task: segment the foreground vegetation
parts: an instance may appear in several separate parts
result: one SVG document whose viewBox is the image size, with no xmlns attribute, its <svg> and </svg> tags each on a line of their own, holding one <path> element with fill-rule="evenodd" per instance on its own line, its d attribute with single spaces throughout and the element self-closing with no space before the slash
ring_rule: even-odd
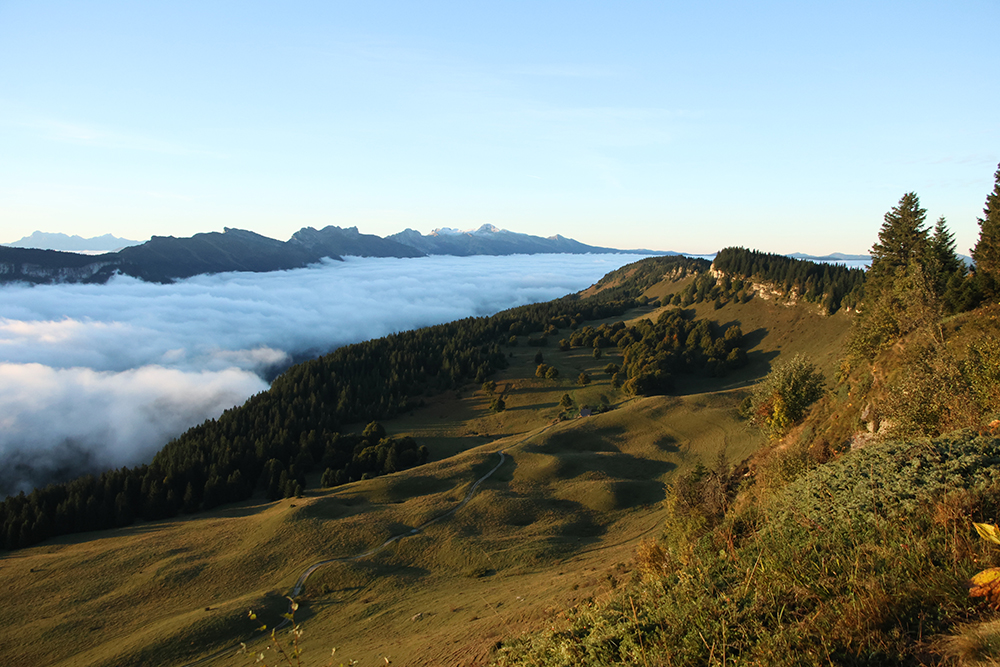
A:
<svg viewBox="0 0 1000 667">
<path fill-rule="evenodd" d="M 800 357 L 777 365 L 740 408 L 773 442 L 734 469 L 724 457 L 676 481 L 665 502 L 670 515 L 657 539 L 644 542 L 636 550 L 630 579 L 603 598 L 572 608 L 563 624 L 506 644 L 495 658 L 498 665 L 752 665 L 840 664 L 849 665 L 998 664 L 1000 633 L 989 593 L 969 582 L 974 574 L 1000 561 L 996 548 L 977 538 L 972 522 L 994 523 L 1000 513 L 1000 419 L 1000 330 L 997 306 L 976 307 L 1000 295 L 1000 168 L 994 191 L 987 199 L 973 273 L 962 265 L 943 219 L 930 231 L 915 193 L 907 193 L 886 216 L 864 286 L 849 289 L 859 311 L 834 385 L 825 393 L 813 366 Z M 774 271 L 759 261 L 760 270 L 786 274 L 786 295 L 801 272 L 780 263 Z M 832 289 L 844 294 L 846 283 Z"/>
<path fill-rule="evenodd" d="M 709 473 L 697 482 L 698 493 L 670 497 L 672 514 L 659 541 L 644 544 L 638 549 L 633 579 L 601 601 L 573 609 L 564 627 L 512 643 L 496 659 L 499 665 L 720 664 L 800 665 L 805 664 L 883 665 L 921 664 L 945 652 L 939 636 L 980 616 L 981 608 L 969 599 L 965 583 L 980 567 L 998 562 L 997 554 L 970 533 L 970 519 L 994 518 L 1000 508 L 995 470 L 1000 461 L 1000 440 L 969 432 L 917 443 L 887 442 L 874 445 L 795 478 L 788 470 L 797 451 L 762 461 L 752 492 L 748 487 L 723 514 L 712 500 L 719 488 L 724 492 L 734 483 L 725 469 Z"/>
</svg>

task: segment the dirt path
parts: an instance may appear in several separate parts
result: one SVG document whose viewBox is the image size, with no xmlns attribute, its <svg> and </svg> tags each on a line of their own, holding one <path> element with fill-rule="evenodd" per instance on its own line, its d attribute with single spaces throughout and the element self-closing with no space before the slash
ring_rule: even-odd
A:
<svg viewBox="0 0 1000 667">
<path fill-rule="evenodd" d="M 291 597 L 295 598 L 301 594 L 307 580 L 316 570 L 325 565 L 333 563 L 354 561 L 371 556 L 383 550 L 391 544 L 407 537 L 418 534 L 422 530 L 431 525 L 453 515 L 471 500 L 481 483 L 494 474 L 504 462 L 506 457 L 503 451 L 499 451 L 500 460 L 493 468 L 474 483 L 461 502 L 449 511 L 429 520 L 415 528 L 387 539 L 381 544 L 364 552 L 351 556 L 324 560 L 310 565 L 300 576 L 292 590 Z M 285 626 L 290 622 L 286 619 L 278 628 Z"/>
</svg>

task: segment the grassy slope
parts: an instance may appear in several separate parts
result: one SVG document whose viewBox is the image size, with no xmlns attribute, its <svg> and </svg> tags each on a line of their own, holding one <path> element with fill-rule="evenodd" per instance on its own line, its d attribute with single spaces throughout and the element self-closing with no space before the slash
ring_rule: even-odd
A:
<svg viewBox="0 0 1000 667">
<path fill-rule="evenodd" d="M 361 562 L 329 565 L 311 578 L 299 618 L 305 621 L 305 647 L 323 656 L 335 645 L 339 655 L 375 665 L 386 655 L 397 664 L 474 664 L 490 652 L 497 640 L 536 626 L 562 609 L 609 592 L 640 537 L 656 530 L 663 520 L 664 484 L 698 460 L 709 462 L 723 446 L 732 460 L 744 458 L 761 443 L 734 415 L 740 386 L 760 376 L 777 353 L 810 350 L 827 370 L 847 327 L 846 317 L 823 318 L 803 308 L 756 301 L 703 312 L 721 322 L 739 321 L 754 344 L 750 367 L 723 382 L 729 391 L 713 392 L 719 381 L 693 381 L 679 386 L 682 396 L 627 400 L 612 388 L 602 369 L 614 356 L 594 360 L 589 351 L 543 348 L 546 362 L 560 368 L 560 380 L 544 381 L 533 377 L 535 348 L 512 348 L 511 366 L 496 381 L 507 390 L 507 412 L 490 414 L 489 399 L 479 389 L 433 397 L 422 410 L 386 424 L 391 433 L 410 433 L 430 446 L 433 462 L 421 468 L 273 504 L 248 503 L 192 518 L 138 525 L 126 529 L 57 540 L 5 556 L 0 563 L 0 587 L 7 595 L 0 612 L 0 653 L 16 664 L 178 664 L 250 635 L 247 608 L 282 611 L 282 596 L 311 561 L 356 553 L 452 507 L 476 477 L 492 467 L 497 449 L 505 449 L 512 458 L 458 515 Z M 608 403 L 618 408 L 598 416 L 553 424 L 562 393 L 569 393 L 578 405 Z M 585 388 L 572 382 L 582 370 L 596 380 Z M 217 664 L 247 664 L 245 657 Z"/>
<path fill-rule="evenodd" d="M 1000 511 L 1000 489 L 995 477 L 1000 460 L 996 403 L 960 413 L 966 428 L 938 437 L 867 442 L 861 450 L 843 452 L 856 432 L 879 428 L 875 417 L 891 402 L 905 400 L 917 411 L 930 409 L 930 392 L 894 397 L 893 379 L 909 371 L 914 360 L 926 355 L 922 338 L 906 338 L 880 354 L 872 366 L 860 364 L 780 444 L 759 451 L 750 467 L 755 473 L 724 517 L 712 516 L 705 506 L 679 501 L 659 538 L 662 550 L 639 550 L 629 584 L 593 603 L 569 610 L 567 620 L 512 643 L 497 657 L 500 665 L 722 664 L 995 665 L 1000 659 L 1000 624 L 987 604 L 969 597 L 967 582 L 976 571 L 1000 564 L 1000 550 L 977 538 L 969 521 L 995 521 Z M 1000 309 L 992 306 L 948 319 L 942 328 L 953 364 L 961 368 L 969 345 L 1000 338 Z M 943 428 L 961 423 L 946 413 Z M 830 462 L 828 445 L 844 454 Z M 944 385 L 942 392 L 948 398 L 957 385 Z"/>
<path fill-rule="evenodd" d="M 940 664 L 943 656 L 958 653 L 939 635 L 980 616 L 985 607 L 969 599 L 965 583 L 974 572 L 1000 562 L 1000 551 L 975 538 L 968 520 L 994 516 L 1000 507 L 994 469 L 1000 459 L 1000 439 L 968 433 L 914 443 L 882 442 L 818 468 L 755 503 L 740 501 L 717 526 L 707 531 L 696 508 L 676 514 L 661 539 L 666 548 L 659 557 L 643 560 L 629 583 L 593 604 L 571 610 L 566 621 L 512 643 L 497 659 L 503 667 L 638 664 L 711 665 L 915 665 Z M 997 664 L 975 662 L 974 642 L 965 640 L 963 650 L 972 660 L 960 664 Z"/>
</svg>

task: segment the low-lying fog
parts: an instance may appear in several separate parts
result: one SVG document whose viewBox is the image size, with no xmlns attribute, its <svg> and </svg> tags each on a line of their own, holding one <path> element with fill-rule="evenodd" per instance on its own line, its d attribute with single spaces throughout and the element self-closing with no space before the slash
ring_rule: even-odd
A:
<svg viewBox="0 0 1000 667">
<path fill-rule="evenodd" d="M 586 288 L 610 271 L 640 258 L 634 255 L 535 255 L 529 256 L 397 259 L 350 258 L 298 270 L 260 274 L 236 273 L 200 276 L 166 286 L 118 276 L 106 285 L 7 286 L 0 288 L 0 485 L 0 497 L 63 477 L 145 462 L 172 437 L 267 388 L 272 374 L 298 359 L 323 353 L 341 345 L 469 316 L 487 315 L 510 307 L 547 300 Z"/>
</svg>

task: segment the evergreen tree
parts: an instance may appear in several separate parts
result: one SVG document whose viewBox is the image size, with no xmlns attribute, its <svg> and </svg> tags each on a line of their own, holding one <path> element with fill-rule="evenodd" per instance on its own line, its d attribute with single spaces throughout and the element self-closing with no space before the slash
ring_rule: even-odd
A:
<svg viewBox="0 0 1000 667">
<path fill-rule="evenodd" d="M 954 236 L 947 227 L 945 219 L 942 215 L 938 220 L 929 241 L 927 255 L 925 262 L 927 277 L 937 296 L 944 296 L 949 286 L 949 282 L 955 274 L 964 275 L 964 264 L 957 254 Z M 954 310 L 953 304 L 949 304 L 949 310 Z"/>
<path fill-rule="evenodd" d="M 988 297 L 995 299 L 1000 293 L 1000 164 L 995 173 L 995 183 L 993 191 L 987 197 L 984 209 L 984 217 L 978 219 L 980 227 L 980 235 L 975 247 L 972 251 L 972 256 L 976 264 L 976 272 L 979 279 L 981 288 Z"/>
<path fill-rule="evenodd" d="M 884 222 L 879 232 L 879 239 L 871 248 L 872 261 L 868 276 L 868 282 L 873 292 L 884 288 L 887 281 L 891 282 L 899 269 L 905 269 L 914 261 L 922 263 L 925 259 L 930 242 L 929 233 L 925 226 L 926 210 L 920 207 L 920 203 L 916 193 L 911 192 L 903 195 L 897 206 L 884 216 Z"/>
</svg>

